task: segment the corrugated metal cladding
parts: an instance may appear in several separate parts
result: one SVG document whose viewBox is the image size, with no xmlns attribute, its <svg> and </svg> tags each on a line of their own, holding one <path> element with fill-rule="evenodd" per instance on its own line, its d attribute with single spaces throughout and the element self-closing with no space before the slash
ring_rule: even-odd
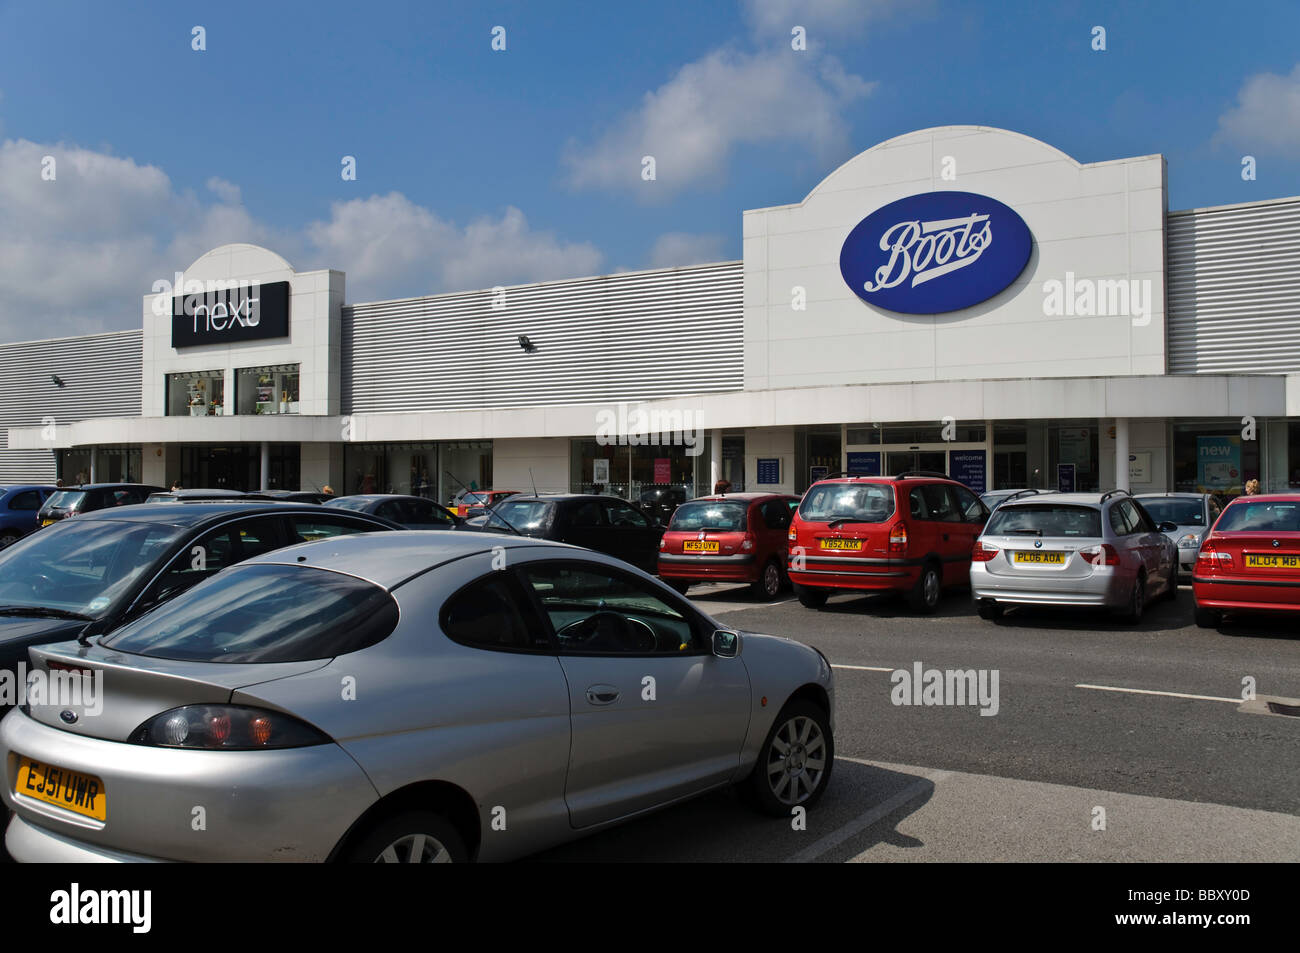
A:
<svg viewBox="0 0 1300 953">
<path fill-rule="evenodd" d="M 729 262 L 645 273 L 623 274 L 506 288 L 504 308 L 494 309 L 491 290 L 351 306 L 343 308 L 342 401 L 344 413 L 366 413 L 474 409 L 638 400 L 743 389 L 742 263 Z M 526 354 L 518 342 L 525 335 L 538 351 Z"/>
<path fill-rule="evenodd" d="M 53 451 L 8 451 L 8 428 L 44 426 L 48 417 L 58 426 L 93 417 L 138 416 L 141 411 L 142 333 L 141 329 L 71 338 L 0 345 L 0 484 L 19 482 L 52 482 L 56 473 Z M 54 377 L 63 382 L 63 386 L 56 385 Z"/>
<path fill-rule="evenodd" d="M 1168 273 L 1168 352 L 1170 373 L 1300 372 L 1300 199 L 1244 206 L 1171 213 L 1167 221 Z"/>
</svg>

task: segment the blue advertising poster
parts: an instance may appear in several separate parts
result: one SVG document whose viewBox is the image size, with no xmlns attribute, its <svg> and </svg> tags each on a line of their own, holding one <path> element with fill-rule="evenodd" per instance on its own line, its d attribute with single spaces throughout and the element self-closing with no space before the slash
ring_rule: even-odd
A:
<svg viewBox="0 0 1300 953">
<path fill-rule="evenodd" d="M 881 454 L 878 450 L 873 452 L 847 452 L 847 473 L 856 476 L 881 476 Z"/>
<path fill-rule="evenodd" d="M 815 483 L 826 478 L 829 472 L 829 468 L 825 466 L 814 466 L 810 468 L 810 483 Z"/>
<path fill-rule="evenodd" d="M 954 450 L 949 452 L 949 473 L 951 478 L 965 485 L 975 493 L 981 495 L 986 492 L 986 452 L 982 450 L 970 450 L 960 451 Z"/>
<path fill-rule="evenodd" d="M 1235 489 L 1239 491 L 1242 485 L 1241 460 L 1241 438 L 1237 436 L 1202 436 L 1197 438 L 1197 493 L 1212 493 Z"/>
<path fill-rule="evenodd" d="M 1074 464 L 1058 464 L 1057 469 L 1057 474 L 1058 492 L 1066 493 L 1075 492 L 1076 482 L 1076 469 Z"/>
<path fill-rule="evenodd" d="M 762 485 L 775 485 L 780 483 L 780 458 L 758 458 L 757 463 L 757 484 Z"/>
</svg>

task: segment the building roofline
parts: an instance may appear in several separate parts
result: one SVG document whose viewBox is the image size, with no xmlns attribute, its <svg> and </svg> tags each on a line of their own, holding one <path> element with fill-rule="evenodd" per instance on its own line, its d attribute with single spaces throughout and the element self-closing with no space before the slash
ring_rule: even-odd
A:
<svg viewBox="0 0 1300 953">
<path fill-rule="evenodd" d="M 1289 196 L 1277 198 L 1257 200 L 1248 202 L 1194 208 L 1190 209 L 1173 210 L 1165 213 L 1169 216 L 1182 216 L 1205 212 L 1226 211 L 1272 205 L 1280 205 L 1290 203 L 1300 203 L 1300 196 Z"/>
</svg>

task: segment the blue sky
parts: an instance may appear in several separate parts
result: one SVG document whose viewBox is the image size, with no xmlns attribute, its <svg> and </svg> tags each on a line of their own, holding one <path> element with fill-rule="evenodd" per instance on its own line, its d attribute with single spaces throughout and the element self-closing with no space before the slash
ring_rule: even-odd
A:
<svg viewBox="0 0 1300 953">
<path fill-rule="evenodd" d="M 1167 156 L 1171 209 L 1300 195 L 1300 3 L 957 3 L 884 0 L 743 0 L 736 2 L 351 3 L 9 2 L 0 6 L 0 221 L 0 341 L 139 326 L 139 296 L 213 244 L 248 239 L 280 251 L 298 268 L 331 266 L 348 271 L 348 300 L 357 301 L 740 256 L 741 209 L 797 202 L 842 161 L 884 139 L 925 126 L 960 123 L 996 125 L 1041 138 L 1084 162 L 1160 152 Z M 645 151 L 657 156 L 657 180 L 643 182 L 638 159 Z M 41 181 L 38 164 L 47 153 L 59 160 L 57 181 Z M 789 49 L 793 24 L 807 27 L 808 50 Z M 357 157 L 356 182 L 339 177 L 343 155 Z M 1257 157 L 1257 180 L 1242 181 L 1241 156 Z M 190 49 L 195 24 L 206 28 L 206 51 Z M 495 25 L 505 26 L 506 51 L 490 49 Z M 1092 50 L 1092 28 L 1106 28 L 1106 51 Z"/>
</svg>

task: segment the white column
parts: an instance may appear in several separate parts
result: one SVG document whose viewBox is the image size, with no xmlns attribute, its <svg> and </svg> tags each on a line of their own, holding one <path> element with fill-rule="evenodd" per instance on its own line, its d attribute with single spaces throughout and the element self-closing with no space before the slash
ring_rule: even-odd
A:
<svg viewBox="0 0 1300 953">
<path fill-rule="evenodd" d="M 96 463 L 98 454 L 95 448 L 91 446 L 90 451 L 90 466 L 89 481 L 92 485 L 97 482 L 97 470 Z"/>
<path fill-rule="evenodd" d="M 1115 465 L 1116 469 L 1115 484 L 1116 489 L 1129 490 L 1129 452 L 1129 418 L 1115 418 Z"/>
<path fill-rule="evenodd" d="M 269 479 L 269 442 L 263 441 L 260 445 L 260 489 L 265 490 L 269 489 L 268 481 Z"/>
<path fill-rule="evenodd" d="M 705 492 L 712 493 L 714 486 L 721 477 L 722 457 L 722 432 L 718 429 L 713 429 L 710 435 L 710 475 L 709 484 Z"/>
</svg>

